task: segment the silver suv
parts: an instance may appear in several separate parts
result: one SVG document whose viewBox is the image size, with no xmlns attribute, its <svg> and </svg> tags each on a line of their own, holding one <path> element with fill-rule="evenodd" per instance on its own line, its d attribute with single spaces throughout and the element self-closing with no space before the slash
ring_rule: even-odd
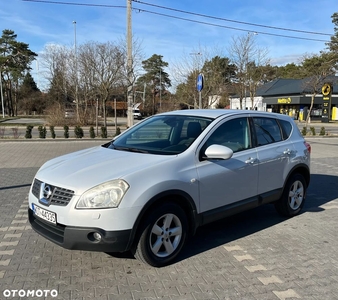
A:
<svg viewBox="0 0 338 300">
<path fill-rule="evenodd" d="M 155 115 L 140 122 L 107 144 L 55 158 L 44 164 L 36 174 L 29 193 L 29 220 L 34 230 L 51 241 L 67 249 L 113 252 L 131 251 L 136 258 L 150 265 L 158 267 L 172 263 L 181 250 L 189 234 L 193 234 L 199 226 L 267 203 L 273 203 L 280 214 L 289 217 L 297 215 L 302 209 L 310 179 L 310 145 L 305 142 L 293 120 L 284 115 L 252 111 L 228 110 L 182 110 Z"/>
</svg>

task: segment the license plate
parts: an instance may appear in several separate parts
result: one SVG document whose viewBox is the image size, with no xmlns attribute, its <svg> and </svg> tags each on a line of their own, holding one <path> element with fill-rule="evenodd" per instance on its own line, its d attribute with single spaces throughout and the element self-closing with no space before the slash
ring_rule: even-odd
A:
<svg viewBox="0 0 338 300">
<path fill-rule="evenodd" d="M 52 212 L 46 210 L 40 207 L 33 204 L 32 203 L 33 210 L 36 216 L 53 224 L 56 225 L 56 214 Z"/>
</svg>

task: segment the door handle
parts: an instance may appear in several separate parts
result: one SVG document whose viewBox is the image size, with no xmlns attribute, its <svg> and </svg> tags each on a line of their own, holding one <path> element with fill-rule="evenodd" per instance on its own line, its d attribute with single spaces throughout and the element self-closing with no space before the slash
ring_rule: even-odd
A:
<svg viewBox="0 0 338 300">
<path fill-rule="evenodd" d="M 256 158 L 253 158 L 249 157 L 248 160 L 245 161 L 246 164 L 254 164 L 256 162 Z"/>
<path fill-rule="evenodd" d="M 291 150 L 289 149 L 287 149 L 283 151 L 283 154 L 290 155 L 291 154 Z"/>
</svg>

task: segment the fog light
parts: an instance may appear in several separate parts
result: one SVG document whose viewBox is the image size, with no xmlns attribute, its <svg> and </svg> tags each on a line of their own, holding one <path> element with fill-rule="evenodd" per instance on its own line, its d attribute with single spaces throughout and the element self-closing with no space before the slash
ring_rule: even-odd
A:
<svg viewBox="0 0 338 300">
<path fill-rule="evenodd" d="M 98 232 L 94 232 L 93 235 L 94 240 L 98 242 L 100 242 L 102 237 L 101 236 Z"/>
<path fill-rule="evenodd" d="M 102 235 L 98 232 L 92 232 L 88 234 L 88 238 L 91 242 L 98 243 L 101 241 L 102 237 Z"/>
</svg>

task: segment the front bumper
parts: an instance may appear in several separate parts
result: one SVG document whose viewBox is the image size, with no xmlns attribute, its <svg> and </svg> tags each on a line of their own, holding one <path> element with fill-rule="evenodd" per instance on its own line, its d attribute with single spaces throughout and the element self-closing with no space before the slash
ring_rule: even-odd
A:
<svg viewBox="0 0 338 300">
<path fill-rule="evenodd" d="M 60 224 L 54 225 L 44 221 L 36 217 L 31 209 L 28 208 L 29 221 L 33 229 L 38 233 L 49 240 L 62 247 L 68 249 L 107 252 L 122 252 L 127 251 L 131 236 L 131 230 L 112 231 L 108 231 L 98 228 L 89 228 L 83 227 L 65 226 Z M 95 240 L 93 234 L 98 233 L 102 236 L 100 241 Z"/>
</svg>

